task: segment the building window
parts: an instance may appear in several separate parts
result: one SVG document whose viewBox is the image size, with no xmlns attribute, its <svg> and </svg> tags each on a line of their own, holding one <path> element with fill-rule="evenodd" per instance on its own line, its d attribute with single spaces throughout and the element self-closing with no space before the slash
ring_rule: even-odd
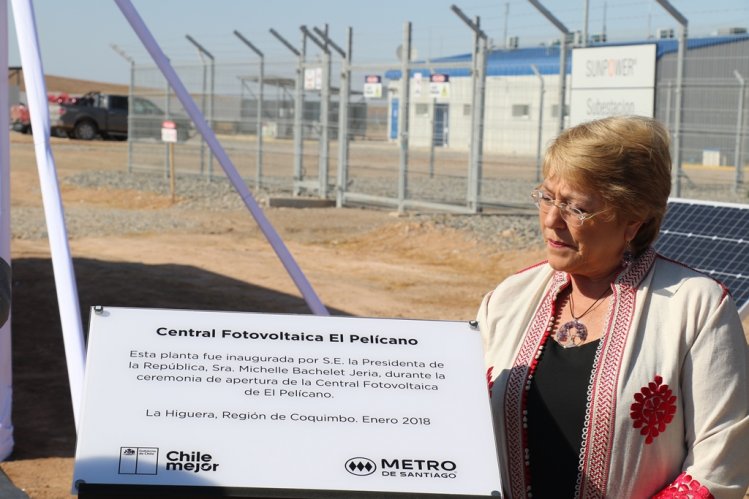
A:
<svg viewBox="0 0 749 499">
<path fill-rule="evenodd" d="M 471 114 L 471 104 L 464 104 L 463 107 L 463 116 L 470 116 Z"/>
<path fill-rule="evenodd" d="M 429 114 L 429 104 L 425 103 L 416 103 L 415 106 L 415 112 L 417 116 L 425 116 Z"/>
<path fill-rule="evenodd" d="M 530 105 L 524 104 L 512 104 L 512 116 L 518 118 L 528 118 L 530 115 Z"/>
<path fill-rule="evenodd" d="M 559 105 L 557 104 L 553 104 L 551 109 L 551 113 L 552 117 L 559 117 Z M 565 116 L 569 116 L 569 107 L 566 103 L 564 107 L 565 112 Z"/>
</svg>

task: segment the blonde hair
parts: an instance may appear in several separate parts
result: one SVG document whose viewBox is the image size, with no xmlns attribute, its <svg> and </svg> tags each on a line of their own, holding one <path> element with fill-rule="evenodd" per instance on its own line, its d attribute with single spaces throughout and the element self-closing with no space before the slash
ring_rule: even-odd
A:
<svg viewBox="0 0 749 499">
<path fill-rule="evenodd" d="M 636 256 L 655 241 L 664 216 L 671 187 L 671 173 L 670 141 L 667 129 L 654 119 L 637 116 L 620 116 L 591 121 L 565 130 L 551 143 L 546 152 L 543 167 L 544 177 L 559 177 L 577 188 L 594 191 L 601 196 L 612 213 L 612 219 L 636 220 L 644 222 L 631 242 L 631 250 Z"/>
</svg>

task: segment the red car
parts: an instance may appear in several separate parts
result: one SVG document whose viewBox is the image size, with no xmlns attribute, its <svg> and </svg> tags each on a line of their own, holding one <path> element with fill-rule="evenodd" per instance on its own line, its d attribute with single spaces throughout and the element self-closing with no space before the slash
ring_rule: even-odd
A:
<svg viewBox="0 0 749 499">
<path fill-rule="evenodd" d="M 10 116 L 11 128 L 15 131 L 23 133 L 30 133 L 31 129 L 29 110 L 27 106 L 23 102 L 10 107 Z"/>
</svg>

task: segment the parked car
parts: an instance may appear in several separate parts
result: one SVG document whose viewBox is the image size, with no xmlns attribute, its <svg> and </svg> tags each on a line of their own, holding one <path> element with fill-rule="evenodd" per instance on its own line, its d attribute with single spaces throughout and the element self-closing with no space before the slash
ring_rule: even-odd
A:
<svg viewBox="0 0 749 499">
<path fill-rule="evenodd" d="M 128 137 L 128 96 L 95 92 L 90 92 L 77 99 L 50 105 L 50 116 L 52 131 L 62 132 L 72 138 L 91 140 L 97 137 L 123 139 Z M 147 99 L 135 97 L 133 101 L 133 113 L 132 122 L 134 138 L 161 138 L 161 125 L 165 118 L 164 111 Z M 171 117 L 169 119 L 177 124 L 178 140 L 183 141 L 190 137 L 191 121 L 185 117 Z"/>
<path fill-rule="evenodd" d="M 23 133 L 30 133 L 31 129 L 30 116 L 28 108 L 24 103 L 20 103 L 10 107 L 10 121 L 12 130 Z"/>
<path fill-rule="evenodd" d="M 10 114 L 11 128 L 15 131 L 23 133 L 32 133 L 29 108 L 25 103 L 21 102 L 10 107 Z M 58 104 L 68 103 L 69 104 L 75 103 L 78 98 L 63 92 L 58 94 L 50 93 L 47 97 L 51 118 L 59 115 L 59 108 Z M 53 127 L 51 131 L 53 135 L 61 135 Z M 68 136 L 64 134 L 60 136 Z"/>
</svg>

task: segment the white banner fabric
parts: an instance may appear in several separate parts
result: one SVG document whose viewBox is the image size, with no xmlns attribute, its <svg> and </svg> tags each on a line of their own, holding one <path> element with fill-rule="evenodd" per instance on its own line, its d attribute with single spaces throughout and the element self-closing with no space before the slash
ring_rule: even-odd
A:
<svg viewBox="0 0 749 499">
<path fill-rule="evenodd" d="M 77 289 L 67 237 L 61 196 L 59 190 L 54 159 L 50 145 L 50 123 L 47 96 L 33 7 L 31 0 L 12 0 L 15 24 L 21 61 L 23 69 L 34 143 L 48 233 L 65 349 L 73 410 L 77 426 L 83 387 L 83 379 L 85 363 L 85 352 Z"/>
<path fill-rule="evenodd" d="M 9 117 L 8 68 L 9 61 L 8 54 L 8 7 L 7 0 L 0 0 L 0 257 L 10 264 L 10 213 L 9 186 L 10 182 L 9 167 Z M 13 430 L 11 418 L 12 399 L 11 331 L 9 318 L 5 325 L 0 328 L 0 460 L 4 460 L 13 451 Z"/>
</svg>

